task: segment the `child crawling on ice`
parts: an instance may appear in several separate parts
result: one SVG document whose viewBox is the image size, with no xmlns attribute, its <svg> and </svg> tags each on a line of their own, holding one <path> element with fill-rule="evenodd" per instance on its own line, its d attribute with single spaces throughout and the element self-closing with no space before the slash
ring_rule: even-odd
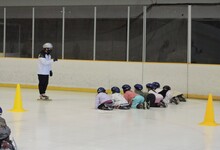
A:
<svg viewBox="0 0 220 150">
<path fill-rule="evenodd" d="M 120 89 L 117 87 L 115 86 L 111 88 L 112 93 L 111 97 L 114 103 L 114 107 L 118 109 L 130 109 L 130 105 L 129 104 L 122 94 L 120 93 Z"/>
<path fill-rule="evenodd" d="M 101 87 L 100 86 L 97 90 L 97 93 L 95 103 L 95 107 L 96 109 L 107 110 L 113 110 L 113 104 L 114 104 L 112 100 L 111 99 L 111 98 L 106 92 L 105 88 Z"/>
</svg>

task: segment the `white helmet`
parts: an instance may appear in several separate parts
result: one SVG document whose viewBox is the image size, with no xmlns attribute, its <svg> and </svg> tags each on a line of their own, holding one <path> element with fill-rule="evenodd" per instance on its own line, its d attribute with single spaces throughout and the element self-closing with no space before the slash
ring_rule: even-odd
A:
<svg viewBox="0 0 220 150">
<path fill-rule="evenodd" d="M 43 48 L 47 48 L 52 49 L 53 47 L 54 46 L 50 43 L 45 43 L 43 46 Z"/>
</svg>

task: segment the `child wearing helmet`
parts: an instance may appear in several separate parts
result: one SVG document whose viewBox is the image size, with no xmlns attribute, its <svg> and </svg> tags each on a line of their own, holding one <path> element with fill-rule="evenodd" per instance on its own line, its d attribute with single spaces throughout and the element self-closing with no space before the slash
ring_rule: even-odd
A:
<svg viewBox="0 0 220 150">
<path fill-rule="evenodd" d="M 164 97 L 163 101 L 166 103 L 170 103 L 170 101 L 172 98 L 172 94 L 170 90 L 171 90 L 170 86 L 166 85 L 165 85 L 162 90 L 160 90 L 159 94 L 160 94 Z"/>
<path fill-rule="evenodd" d="M 148 92 L 143 92 L 142 89 L 143 91 L 143 86 L 140 84 L 135 84 L 134 87 L 134 91 L 135 93 L 140 95 L 144 97 L 146 104 L 146 108 L 149 109 L 150 109 L 150 102 L 147 98 Z"/>
<path fill-rule="evenodd" d="M 171 86 L 165 85 L 162 90 L 163 91 L 159 92 L 162 96 L 163 94 L 164 100 L 164 102 L 169 103 L 175 103 L 176 105 L 179 104 L 179 99 L 175 96 L 173 96 L 173 94 L 170 87 Z"/>
<path fill-rule="evenodd" d="M 151 94 L 150 105 L 150 107 L 165 107 L 163 108 L 167 107 L 167 104 L 163 102 L 163 97 L 160 93 L 159 95 L 155 90 L 156 88 L 152 83 L 148 83 L 147 85 L 146 83 L 146 88 L 148 89 L 148 93 Z M 154 96 L 151 95 L 153 94 Z"/>
<path fill-rule="evenodd" d="M 163 97 L 163 102 L 167 103 L 166 104 L 170 103 L 170 98 L 171 100 L 170 94 L 170 90 L 168 88 L 166 89 L 163 88 L 162 90 L 160 87 L 160 83 L 158 82 L 152 82 L 152 84 L 154 87 L 155 92 L 157 92 L 157 93 L 162 95 Z"/>
<path fill-rule="evenodd" d="M 121 95 L 119 87 L 118 87 L 115 86 L 111 88 L 112 96 L 111 94 L 111 99 L 112 99 L 114 103 L 114 107 L 120 109 L 130 109 L 130 105 L 129 104 L 122 94 Z"/>
<path fill-rule="evenodd" d="M 41 50 L 38 56 L 38 73 L 37 71 L 39 83 L 38 86 L 40 97 L 40 99 L 45 100 L 49 99 L 49 98 L 46 94 L 46 92 L 49 80 L 49 76 L 52 76 L 53 74 L 51 66 L 53 62 L 57 61 L 57 58 L 51 59 L 51 55 L 50 53 L 52 52 L 53 46 L 51 43 L 45 43 L 43 46 L 43 50 Z"/>
<path fill-rule="evenodd" d="M 97 93 L 95 103 L 95 107 L 96 109 L 107 110 L 113 110 L 113 100 L 112 102 L 111 98 L 106 92 L 105 88 L 101 87 L 100 87 L 97 89 Z"/>
<path fill-rule="evenodd" d="M 2 113 L 2 109 L 0 106 L 0 149 L 5 149 L 14 150 L 14 146 L 12 145 L 12 141 L 10 139 L 11 130 L 10 129 L 7 125 L 5 119 L 1 117 Z"/>
<path fill-rule="evenodd" d="M 124 94 L 125 99 L 126 99 L 131 107 L 131 108 L 144 109 L 145 109 L 144 102 L 144 97 L 140 95 L 139 95 L 132 91 L 130 85 L 126 84 L 122 86 L 122 87 Z"/>
</svg>

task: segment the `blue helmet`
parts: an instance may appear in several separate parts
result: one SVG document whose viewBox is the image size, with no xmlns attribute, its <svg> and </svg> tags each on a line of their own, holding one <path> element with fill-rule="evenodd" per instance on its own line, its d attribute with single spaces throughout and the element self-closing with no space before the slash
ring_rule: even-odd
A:
<svg viewBox="0 0 220 150">
<path fill-rule="evenodd" d="M 101 93 L 101 92 L 105 93 L 106 92 L 105 88 L 101 87 L 100 86 L 97 90 L 97 93 Z"/>
<path fill-rule="evenodd" d="M 112 93 L 120 93 L 120 89 L 117 87 L 115 86 L 111 88 Z"/>
<path fill-rule="evenodd" d="M 131 90 L 131 86 L 127 84 L 124 84 L 122 87 L 123 91 L 125 92 L 129 90 Z"/>
<path fill-rule="evenodd" d="M 154 89 L 155 88 L 153 84 L 151 83 L 147 83 L 146 86 L 146 88 L 150 89 Z"/>
<path fill-rule="evenodd" d="M 160 83 L 156 82 L 154 82 L 152 83 L 155 88 L 160 88 Z"/>
<path fill-rule="evenodd" d="M 134 87 L 136 90 L 142 90 L 143 88 L 144 87 L 140 84 L 135 84 Z"/>
</svg>

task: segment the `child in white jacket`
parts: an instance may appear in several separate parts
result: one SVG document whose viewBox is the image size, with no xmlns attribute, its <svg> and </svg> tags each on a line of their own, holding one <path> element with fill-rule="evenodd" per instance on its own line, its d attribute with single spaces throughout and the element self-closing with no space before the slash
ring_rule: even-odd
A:
<svg viewBox="0 0 220 150">
<path fill-rule="evenodd" d="M 96 109 L 107 110 L 113 110 L 113 101 L 112 101 L 110 96 L 106 93 L 106 91 L 103 87 L 99 87 L 97 90 L 97 93 L 99 94 L 96 95 L 95 106 Z"/>
<path fill-rule="evenodd" d="M 120 109 L 130 109 L 130 105 L 129 104 L 122 94 L 120 93 L 120 89 L 117 87 L 115 86 L 111 88 L 112 96 L 111 94 L 111 99 L 112 99 L 114 103 L 114 107 Z"/>
</svg>

